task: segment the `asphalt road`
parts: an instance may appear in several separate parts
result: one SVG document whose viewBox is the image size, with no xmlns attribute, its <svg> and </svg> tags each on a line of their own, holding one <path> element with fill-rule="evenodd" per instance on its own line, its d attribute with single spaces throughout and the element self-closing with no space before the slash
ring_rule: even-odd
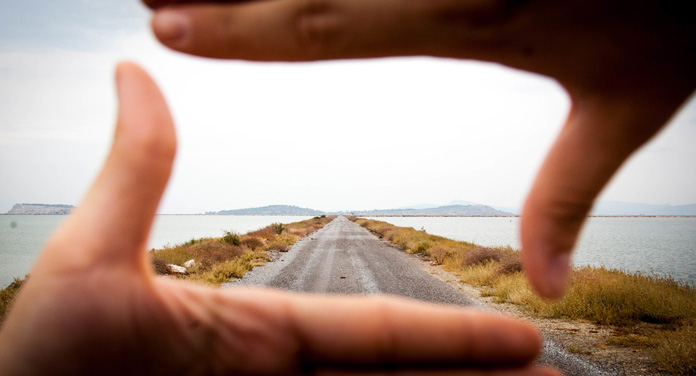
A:
<svg viewBox="0 0 696 376">
<path fill-rule="evenodd" d="M 294 245 L 289 252 L 280 254 L 275 261 L 251 271 L 243 278 L 230 283 L 225 286 L 262 286 L 300 292 L 336 294 L 386 294 L 402 296 L 428 302 L 469 306 L 487 309 L 478 302 L 467 297 L 450 285 L 433 277 L 419 266 L 412 257 L 400 250 L 378 239 L 369 232 L 344 217 L 339 217 L 328 225 Z M 602 370 L 563 350 L 551 341 L 546 341 L 539 362 L 562 370 L 565 375 L 595 375 L 616 374 L 616 369 L 611 372 Z"/>
</svg>

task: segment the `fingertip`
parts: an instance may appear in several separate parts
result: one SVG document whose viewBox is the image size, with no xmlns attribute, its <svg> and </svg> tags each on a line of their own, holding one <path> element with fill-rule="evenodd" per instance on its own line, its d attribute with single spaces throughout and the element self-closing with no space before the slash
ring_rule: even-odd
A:
<svg viewBox="0 0 696 376">
<path fill-rule="evenodd" d="M 560 251 L 562 252 L 552 254 L 547 261 L 547 269 L 546 274 L 548 281 L 544 296 L 549 299 L 554 300 L 561 299 L 566 293 L 570 272 L 570 256 L 569 251 Z"/>
<path fill-rule="evenodd" d="M 129 61 L 124 61 L 117 64 L 115 76 L 119 105 L 115 144 L 121 142 L 131 148 L 135 145 L 140 145 L 143 151 L 150 151 L 168 161 L 173 159 L 176 152 L 176 137 L 172 117 L 163 95 L 157 85 L 147 72 L 138 65 Z"/>
<path fill-rule="evenodd" d="M 535 291 L 542 297 L 553 301 L 561 299 L 565 294 L 568 288 L 570 273 L 570 254 L 566 252 L 555 253 L 543 252 L 544 251 L 536 252 L 528 248 L 523 248 L 522 254 L 524 267 L 528 280 Z"/>
<path fill-rule="evenodd" d="M 191 27 L 190 20 L 184 12 L 169 8 L 165 8 L 155 12 L 151 21 L 152 30 L 159 41 L 166 45 L 174 48 L 182 46 L 190 32 Z"/>
<path fill-rule="evenodd" d="M 557 300 L 563 297 L 566 291 L 569 280 L 570 272 L 571 255 L 573 243 L 558 240 L 567 238 L 563 228 L 556 227 L 553 218 L 536 215 L 532 208 L 523 212 L 521 224 L 522 259 L 526 275 L 532 287 L 541 297 L 551 300 Z"/>
<path fill-rule="evenodd" d="M 124 93 L 124 88 L 128 86 L 130 78 L 135 75 L 142 74 L 146 74 L 136 63 L 129 61 L 121 61 L 117 63 L 115 71 L 115 80 L 118 96 L 121 101 Z"/>
</svg>

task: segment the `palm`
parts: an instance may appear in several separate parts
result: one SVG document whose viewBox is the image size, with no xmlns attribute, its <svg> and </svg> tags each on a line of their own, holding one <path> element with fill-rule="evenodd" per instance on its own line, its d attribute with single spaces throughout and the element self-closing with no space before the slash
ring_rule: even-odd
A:
<svg viewBox="0 0 696 376">
<path fill-rule="evenodd" d="M 539 339 L 533 327 L 497 315 L 452 307 L 435 306 L 390 298 L 345 298 L 294 295 L 268 290 L 211 289 L 153 276 L 144 247 L 157 206 L 167 182 L 175 151 L 173 124 L 161 94 L 146 74 L 135 66 L 126 63 L 119 68 L 118 80 L 121 105 L 115 141 L 109 158 L 85 200 L 48 243 L 0 331 L 0 374 L 7 374 L 279 374 L 348 374 L 366 370 L 411 369 L 413 374 L 464 374 L 473 367 L 504 367 L 506 375 L 544 372 L 527 367 L 539 351 Z"/>
</svg>

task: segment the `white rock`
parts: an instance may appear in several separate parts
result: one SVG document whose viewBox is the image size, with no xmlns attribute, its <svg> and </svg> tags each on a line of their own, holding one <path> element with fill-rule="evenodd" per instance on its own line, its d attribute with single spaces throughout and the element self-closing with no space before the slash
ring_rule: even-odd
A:
<svg viewBox="0 0 696 376">
<path fill-rule="evenodd" d="M 170 273 L 179 274 L 185 274 L 187 273 L 187 269 L 184 267 L 173 264 L 167 264 L 167 266 L 169 269 Z"/>
<path fill-rule="evenodd" d="M 196 260 L 192 259 L 187 261 L 182 265 L 187 269 L 193 267 L 195 265 L 195 261 Z"/>
</svg>

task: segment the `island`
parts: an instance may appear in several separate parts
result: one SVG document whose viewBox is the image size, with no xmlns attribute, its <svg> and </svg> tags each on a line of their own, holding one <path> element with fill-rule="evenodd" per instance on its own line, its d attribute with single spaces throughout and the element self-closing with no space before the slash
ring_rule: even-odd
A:
<svg viewBox="0 0 696 376">
<path fill-rule="evenodd" d="M 21 204 L 15 204 L 11 210 L 5 214 L 8 215 L 68 215 L 76 208 L 71 205 L 60 205 L 38 204 L 33 204 L 23 203 Z"/>
</svg>

